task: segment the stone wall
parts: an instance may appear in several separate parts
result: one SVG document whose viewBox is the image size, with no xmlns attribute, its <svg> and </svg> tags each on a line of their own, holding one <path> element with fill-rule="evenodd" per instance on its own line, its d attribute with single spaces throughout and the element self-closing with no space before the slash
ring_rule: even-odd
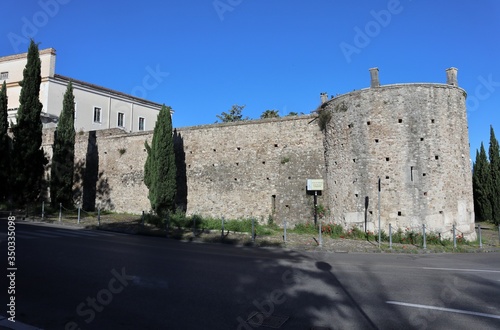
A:
<svg viewBox="0 0 500 330">
<path fill-rule="evenodd" d="M 423 223 L 431 230 L 450 238 L 453 224 L 469 238 L 475 238 L 471 172 L 469 157 L 468 131 L 465 104 L 466 94 L 464 90 L 450 84 L 408 84 L 380 86 L 375 83 L 374 87 L 357 91 L 337 97 L 323 104 L 321 108 L 323 119 L 331 117 L 326 127 L 325 141 L 328 193 L 328 201 L 332 210 L 334 220 L 348 226 L 367 226 L 368 230 L 378 231 L 378 177 L 381 181 L 381 227 L 387 232 L 390 223 L 394 228 L 421 230 Z"/>
<path fill-rule="evenodd" d="M 429 230 L 450 238 L 453 225 L 469 239 L 475 239 L 472 187 L 465 99 L 466 92 L 457 86 L 456 69 L 449 68 L 446 84 L 404 84 L 379 86 L 377 69 L 371 69 L 371 87 L 329 99 L 322 93 L 323 102 L 316 115 L 259 120 L 181 128 L 173 131 L 178 173 L 178 191 L 177 206 L 188 213 L 211 217 L 241 218 L 254 217 L 265 222 L 271 215 L 279 225 L 285 218 L 292 224 L 313 220 L 313 196 L 306 192 L 306 179 L 325 179 L 325 189 L 318 201 L 332 211 L 325 220 L 340 223 L 347 227 L 357 226 L 372 231 L 378 231 L 378 178 L 381 184 L 380 217 L 383 230 L 388 231 L 389 223 L 395 228 L 418 230 L 425 224 Z M 75 199 L 88 210 L 98 206 L 118 212 L 140 213 L 149 210 L 148 192 L 143 182 L 143 169 L 147 154 L 143 143 L 152 139 L 152 132 L 130 134 L 118 129 L 77 133 Z M 51 154 L 53 130 L 45 130 L 44 146 L 47 154 Z M 324 124 L 324 133 L 319 128 L 318 121 Z"/>
<path fill-rule="evenodd" d="M 272 215 L 279 224 L 285 216 L 291 222 L 312 220 L 312 196 L 306 194 L 306 178 L 323 179 L 325 171 L 322 135 L 314 116 L 301 116 L 182 128 L 174 130 L 174 137 L 178 170 L 178 205 L 189 214 L 231 218 L 254 217 L 264 222 Z M 85 209 L 91 209 L 99 205 L 103 208 L 119 212 L 138 213 L 149 210 L 146 187 L 143 182 L 143 169 L 147 154 L 144 145 L 145 141 L 151 142 L 152 132 L 130 134 L 118 129 L 77 133 L 75 150 L 76 174 L 75 197 L 78 203 L 83 203 Z M 45 130 L 44 150 L 50 157 L 54 130 Z"/>
</svg>

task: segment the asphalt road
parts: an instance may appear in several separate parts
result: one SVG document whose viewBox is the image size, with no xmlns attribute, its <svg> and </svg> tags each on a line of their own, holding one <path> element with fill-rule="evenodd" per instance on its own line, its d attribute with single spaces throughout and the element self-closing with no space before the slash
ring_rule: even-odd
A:
<svg viewBox="0 0 500 330">
<path fill-rule="evenodd" d="M 145 237 L 106 232 L 62 228 L 17 222 L 15 228 L 16 241 L 15 302 L 16 320 L 45 329 L 253 329 L 262 324 L 283 329 L 324 329 L 499 329 L 500 323 L 500 254 L 430 254 L 426 255 L 306 253 L 279 249 L 267 249 L 181 242 L 163 238 Z M 3 271 L 9 274 L 7 262 L 7 219 L 0 219 L 0 255 Z M 0 283 L 1 315 L 7 316 L 9 278 L 3 275 Z"/>
</svg>

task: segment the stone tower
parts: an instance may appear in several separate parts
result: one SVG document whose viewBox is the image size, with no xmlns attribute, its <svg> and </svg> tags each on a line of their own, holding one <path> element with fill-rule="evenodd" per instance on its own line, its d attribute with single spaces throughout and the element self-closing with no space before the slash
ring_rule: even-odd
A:
<svg viewBox="0 0 500 330">
<path fill-rule="evenodd" d="M 325 158 L 328 192 L 326 197 L 330 206 L 334 221 L 348 227 L 357 226 L 372 231 L 378 231 L 378 185 L 380 177 L 380 212 L 381 228 L 387 232 L 390 224 L 394 228 L 420 230 L 425 223 L 427 230 L 452 238 L 452 226 L 456 224 L 457 234 L 463 233 L 467 239 L 475 239 L 471 167 L 469 157 L 469 143 L 465 101 L 467 93 L 457 84 L 457 68 L 446 69 L 447 84 L 428 83 L 380 85 L 377 67 L 370 71 L 371 78 L 370 87 L 336 97 L 321 105 L 319 109 L 320 116 L 327 118 L 324 133 Z"/>
</svg>

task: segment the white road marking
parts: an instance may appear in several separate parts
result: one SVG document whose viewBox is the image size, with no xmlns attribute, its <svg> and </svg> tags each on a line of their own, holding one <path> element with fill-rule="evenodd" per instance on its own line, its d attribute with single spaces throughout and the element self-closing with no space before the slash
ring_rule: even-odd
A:
<svg viewBox="0 0 500 330">
<path fill-rule="evenodd" d="M 414 304 L 394 301 L 386 301 L 387 304 L 399 305 L 404 306 L 424 309 L 437 310 L 445 312 L 457 313 L 462 314 L 491 318 L 496 319 L 500 319 L 500 315 L 497 315 L 477 312 L 464 310 L 440 307 L 427 305 Z"/>
<path fill-rule="evenodd" d="M 500 270 L 489 270 L 471 269 L 464 269 L 446 268 L 438 268 L 426 267 L 422 267 L 423 269 L 432 270 L 438 270 L 451 271 L 455 271 L 474 272 L 483 272 L 496 273 L 500 273 Z"/>
</svg>

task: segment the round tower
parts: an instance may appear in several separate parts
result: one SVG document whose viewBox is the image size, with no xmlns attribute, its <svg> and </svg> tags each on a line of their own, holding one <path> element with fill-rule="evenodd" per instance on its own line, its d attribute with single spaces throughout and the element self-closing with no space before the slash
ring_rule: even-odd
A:
<svg viewBox="0 0 500 330">
<path fill-rule="evenodd" d="M 320 122 L 324 131 L 325 158 L 327 174 L 328 200 L 334 221 L 347 227 L 358 226 L 370 231 L 378 232 L 379 186 L 380 181 L 380 218 L 382 230 L 387 232 L 390 224 L 394 230 L 398 228 L 420 231 L 424 223 L 428 231 L 439 233 L 446 238 L 452 238 L 452 225 L 456 226 L 457 234 L 462 234 L 468 239 L 475 239 L 471 165 L 469 157 L 469 143 L 465 101 L 467 93 L 457 84 L 457 68 L 447 69 L 447 84 L 424 83 L 408 84 L 379 85 L 378 68 L 370 69 L 371 87 L 336 97 L 321 105 L 319 110 Z"/>
</svg>

